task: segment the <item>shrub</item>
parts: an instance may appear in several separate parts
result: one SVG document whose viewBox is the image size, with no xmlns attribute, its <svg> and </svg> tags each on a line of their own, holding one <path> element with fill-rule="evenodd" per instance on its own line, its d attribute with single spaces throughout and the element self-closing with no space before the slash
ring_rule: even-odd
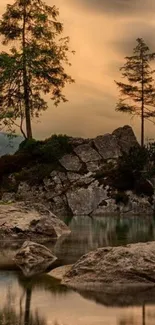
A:
<svg viewBox="0 0 155 325">
<path fill-rule="evenodd" d="M 137 180 L 141 179 L 144 169 L 148 162 L 148 152 L 146 148 L 139 147 L 135 147 L 130 149 L 129 153 L 123 153 L 123 155 L 119 158 L 117 168 L 116 168 L 114 173 L 113 174 L 113 186 L 119 190 L 122 191 L 130 190 L 134 190 L 135 184 Z"/>
<path fill-rule="evenodd" d="M 70 143 L 69 142 L 69 137 L 65 135 L 53 135 L 52 137 L 46 140 L 45 141 L 41 148 L 41 156 L 42 161 L 47 162 L 53 162 L 58 160 L 65 154 L 67 154 L 71 152 L 72 151 L 72 147 Z"/>
<path fill-rule="evenodd" d="M 141 178 L 141 179 L 136 181 L 135 184 L 135 191 L 137 195 L 139 195 L 143 194 L 147 196 L 151 196 L 150 197 L 154 194 L 154 190 L 152 184 L 146 179 Z"/>
<path fill-rule="evenodd" d="M 35 185 L 40 185 L 42 182 L 44 178 L 49 177 L 50 173 L 56 168 L 56 166 L 51 164 L 38 164 L 28 169 L 24 169 L 20 171 L 21 172 L 15 174 L 15 178 L 18 183 L 22 181 L 24 181 L 28 183 L 28 184 L 32 186 Z"/>
<path fill-rule="evenodd" d="M 5 155 L 0 158 L 0 177 L 1 177 L 6 174 L 10 174 L 16 172 L 20 170 L 24 167 L 29 164 L 31 157 L 28 155 L 23 154 L 20 154 L 16 155 Z"/>
<path fill-rule="evenodd" d="M 37 154 L 36 155 L 40 153 L 40 146 L 42 145 L 43 141 L 37 141 L 34 139 L 25 139 L 19 146 L 19 151 L 18 149 L 17 154 L 20 153 L 28 153 L 33 155 Z"/>
<path fill-rule="evenodd" d="M 71 152 L 72 151 L 72 147 L 70 143 L 69 142 L 69 137 L 65 135 L 53 135 L 48 139 L 44 141 L 37 141 L 33 139 L 29 140 L 24 140 L 21 144 L 18 152 L 23 153 L 27 153 L 31 154 L 32 159 L 33 159 L 41 163 L 41 162 L 45 163 L 52 162 L 59 160 L 63 155 Z"/>
</svg>

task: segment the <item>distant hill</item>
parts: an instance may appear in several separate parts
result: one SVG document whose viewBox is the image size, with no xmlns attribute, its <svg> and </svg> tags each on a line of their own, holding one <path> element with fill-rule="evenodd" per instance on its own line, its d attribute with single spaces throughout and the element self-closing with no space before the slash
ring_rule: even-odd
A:
<svg viewBox="0 0 155 325">
<path fill-rule="evenodd" d="M 23 137 L 19 136 L 15 137 L 11 139 L 8 137 L 6 133 L 4 133 L 0 132 L 0 156 L 7 154 L 12 154 L 16 152 L 18 148 L 20 143 L 23 141 Z"/>
</svg>

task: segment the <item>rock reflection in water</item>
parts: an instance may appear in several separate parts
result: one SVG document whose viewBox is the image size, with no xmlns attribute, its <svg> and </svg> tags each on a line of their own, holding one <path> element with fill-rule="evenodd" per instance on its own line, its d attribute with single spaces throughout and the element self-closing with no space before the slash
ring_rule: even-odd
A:
<svg viewBox="0 0 155 325">
<path fill-rule="evenodd" d="M 122 217 L 118 216 L 106 217 L 90 217 L 84 216 L 82 217 L 75 217 L 70 220 L 69 226 L 72 231 L 69 235 L 63 236 L 57 241 L 55 245 L 54 250 L 55 255 L 59 258 L 62 264 L 71 264 L 77 261 L 78 258 L 84 254 L 99 247 L 108 246 L 115 246 L 122 245 L 135 242 L 143 242 L 155 240 L 155 218 L 151 216 L 134 216 Z"/>
<path fill-rule="evenodd" d="M 110 301 L 108 294 L 105 301 L 99 299 L 97 303 L 92 299 L 90 294 L 84 297 L 76 292 L 61 286 L 59 281 L 55 281 L 51 276 L 47 275 L 38 276 L 30 279 L 25 279 L 21 273 L 7 272 L 0 272 L 0 325 L 82 325 L 150 325 L 154 325 L 155 321 L 155 301 L 151 300 L 151 304 L 149 307 L 147 299 L 144 305 L 140 297 L 143 295 L 139 295 L 139 302 L 137 305 L 135 299 L 132 305 L 129 303 L 128 307 L 119 304 L 120 295 L 115 295 L 114 299 Z M 150 297 L 154 295 L 150 293 Z M 123 295 L 121 300 L 124 300 Z"/>
</svg>

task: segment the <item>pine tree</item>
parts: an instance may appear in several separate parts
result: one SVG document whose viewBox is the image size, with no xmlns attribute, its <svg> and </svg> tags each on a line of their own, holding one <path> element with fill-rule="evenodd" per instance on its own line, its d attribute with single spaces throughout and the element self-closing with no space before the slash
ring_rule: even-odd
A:
<svg viewBox="0 0 155 325">
<path fill-rule="evenodd" d="M 115 81 L 120 91 L 120 97 L 119 101 L 116 106 L 116 111 L 128 113 L 134 116 L 139 116 L 141 120 L 141 146 L 144 146 L 144 120 L 147 119 L 152 121 L 155 116 L 155 112 L 154 108 L 155 104 L 155 89 L 153 76 L 154 70 L 151 69 L 150 63 L 155 57 L 155 53 L 150 53 L 149 47 L 147 46 L 142 38 L 137 38 L 137 45 L 133 51 L 133 56 L 129 56 L 125 57 L 126 62 L 123 67 L 119 68 L 122 73 L 122 77 L 127 79 L 127 83 L 124 83 Z"/>
<path fill-rule="evenodd" d="M 63 26 L 58 20 L 59 12 L 55 6 L 49 7 L 41 0 L 16 0 L 13 5 L 8 5 L 4 14 L 0 22 L 0 34 L 3 38 L 3 44 L 8 46 L 10 44 L 9 52 L 0 52 L 0 118 L 2 123 L 11 129 L 13 124 L 17 124 L 18 118 L 20 118 L 20 128 L 24 136 L 29 139 L 32 138 L 31 118 L 39 116 L 41 110 L 47 110 L 47 103 L 44 95 L 49 93 L 56 106 L 62 101 L 65 102 L 66 100 L 63 90 L 66 84 L 74 81 L 65 71 L 66 65 L 70 65 L 68 58 L 70 53 L 69 44 L 69 37 L 62 38 Z M 26 134 L 23 130 L 23 123 L 24 119 L 26 123 Z"/>
</svg>

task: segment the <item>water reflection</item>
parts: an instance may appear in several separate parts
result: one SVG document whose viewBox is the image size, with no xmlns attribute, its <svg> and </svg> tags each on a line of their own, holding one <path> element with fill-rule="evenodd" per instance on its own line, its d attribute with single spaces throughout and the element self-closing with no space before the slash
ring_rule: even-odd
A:
<svg viewBox="0 0 155 325">
<path fill-rule="evenodd" d="M 122 297 L 122 302 L 121 304 L 117 303 L 121 298 L 117 293 L 111 302 L 107 294 L 105 301 L 95 301 L 90 295 L 86 296 L 79 294 L 60 285 L 59 281 L 55 281 L 51 276 L 47 275 L 38 276 L 30 279 L 25 279 L 21 273 L 7 272 L 0 272 L 0 325 L 72 325 L 70 324 L 79 325 L 141 325 L 153 325 L 155 321 L 155 288 L 153 294 L 145 292 L 145 302 L 143 303 L 141 298 L 142 294 L 137 295 L 137 305 L 135 299 L 131 307 L 129 302 L 127 307 L 124 306 L 124 297 Z M 150 297 L 151 305 L 146 298 Z"/>
<path fill-rule="evenodd" d="M 14 306 L 14 298 L 11 293 L 9 289 L 8 292 L 8 297 L 5 306 L 1 309 L 0 307 L 0 325 L 45 325 L 47 324 L 45 320 L 46 319 L 41 318 L 37 310 L 36 313 L 32 315 L 31 312 L 31 299 L 32 291 L 31 289 L 27 289 L 25 293 L 25 306 L 24 310 L 22 304 L 24 295 L 21 296 L 19 300 L 19 308 L 20 312 L 18 313 L 17 314 L 16 309 Z"/>
<path fill-rule="evenodd" d="M 10 272 L 0 272 L 0 277 L 1 279 L 0 284 L 0 288 L 3 292 L 3 287 L 2 283 L 7 282 L 5 283 L 6 295 L 4 301 L 3 299 L 4 304 L 3 306 L 3 302 L 0 306 L 0 325 L 47 325 L 46 318 L 40 315 L 38 307 L 34 311 L 32 298 L 39 287 L 39 292 L 46 291 L 51 292 L 52 295 L 57 294 L 61 295 L 62 292 L 63 296 L 69 290 L 64 286 L 60 285 L 59 281 L 54 279 L 48 275 L 44 275 L 30 278 L 30 279 L 25 278 L 21 273 Z M 53 321 L 52 325 L 59 325 L 57 321 Z"/>
<path fill-rule="evenodd" d="M 86 253 L 99 247 L 108 246 L 115 246 L 122 245 L 135 242 L 143 242 L 155 240 L 155 218 L 151 216 L 140 216 L 119 217 L 96 217 L 92 218 L 84 216 L 85 217 L 75 217 L 70 220 L 69 226 L 72 230 L 70 234 L 66 236 L 60 238 L 56 243 L 54 249 L 55 255 L 60 258 L 61 264 L 71 264 L 75 262 L 80 256 Z"/>
</svg>

